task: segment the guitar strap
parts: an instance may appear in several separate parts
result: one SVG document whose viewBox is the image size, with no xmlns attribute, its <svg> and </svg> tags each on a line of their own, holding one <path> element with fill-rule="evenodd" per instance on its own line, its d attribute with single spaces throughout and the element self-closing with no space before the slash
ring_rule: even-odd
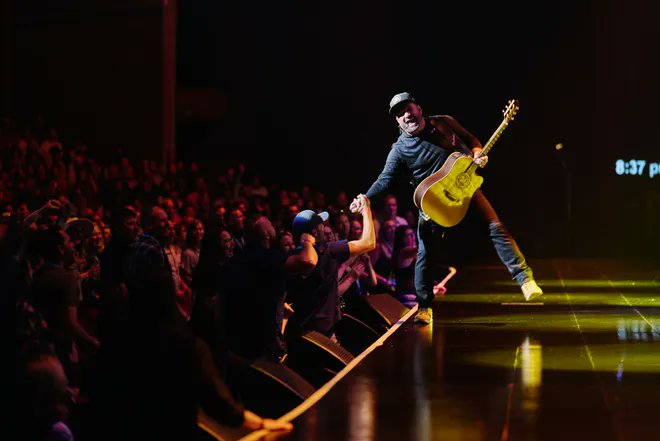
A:
<svg viewBox="0 0 660 441">
<path fill-rule="evenodd" d="M 461 151 L 471 156 L 472 151 L 448 124 L 442 123 L 440 119 L 436 117 L 430 117 L 429 120 L 432 126 L 429 136 L 429 141 L 437 145 L 450 151 Z M 450 136 L 445 135 L 446 132 L 451 132 Z"/>
</svg>

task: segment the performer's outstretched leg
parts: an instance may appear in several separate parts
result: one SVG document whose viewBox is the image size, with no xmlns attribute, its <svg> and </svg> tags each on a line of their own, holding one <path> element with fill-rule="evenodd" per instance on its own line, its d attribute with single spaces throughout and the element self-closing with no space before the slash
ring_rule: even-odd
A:
<svg viewBox="0 0 660 441">
<path fill-rule="evenodd" d="M 525 258 L 515 241 L 498 217 L 494 209 L 480 190 L 478 190 L 473 197 L 472 202 L 479 210 L 488 224 L 490 238 L 497 253 L 500 259 L 512 276 L 520 285 L 526 300 L 531 300 L 543 294 L 542 290 L 535 282 L 531 268 L 527 264 Z"/>
</svg>

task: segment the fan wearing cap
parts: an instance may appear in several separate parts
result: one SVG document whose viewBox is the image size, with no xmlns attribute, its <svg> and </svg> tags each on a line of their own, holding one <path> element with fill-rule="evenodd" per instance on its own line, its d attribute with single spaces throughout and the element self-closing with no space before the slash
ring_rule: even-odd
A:
<svg viewBox="0 0 660 441">
<path fill-rule="evenodd" d="M 475 163 L 482 167 L 487 163 L 487 156 L 481 156 L 482 148 L 480 141 L 449 115 L 425 116 L 421 107 L 409 92 L 403 92 L 393 96 L 389 104 L 389 114 L 394 117 L 399 127 L 400 135 L 389 151 L 384 168 L 379 176 L 366 193 L 367 197 L 372 198 L 386 194 L 398 177 L 412 177 L 412 182 L 415 187 L 429 176 L 439 170 L 453 151 L 460 151 L 473 157 Z M 474 211 L 480 212 L 498 256 L 521 287 L 526 300 L 537 297 L 543 293 L 534 280 L 532 271 L 513 239 L 482 192 L 478 189 L 471 202 Z M 430 307 L 432 303 L 434 280 L 442 278 L 438 268 L 444 266 L 438 260 L 444 245 L 441 240 L 443 231 L 441 227 L 421 215 L 418 227 L 418 256 L 415 269 L 415 284 L 419 309 L 415 321 L 429 324 L 432 320 L 432 311 Z M 350 208 L 359 208 L 358 202 Z"/>
<path fill-rule="evenodd" d="M 264 358 L 277 362 L 286 352 L 286 346 L 283 335 L 283 324 L 286 314 L 285 302 L 287 277 L 308 275 L 316 266 L 318 259 L 316 252 L 310 242 L 314 237 L 303 235 L 303 245 L 298 253 L 287 255 L 278 249 L 271 247 L 277 234 L 271 222 L 266 216 L 256 215 L 248 220 L 245 229 L 246 244 L 242 252 L 229 261 L 219 283 L 217 313 L 220 339 L 232 353 L 250 361 L 259 358 Z"/>
<path fill-rule="evenodd" d="M 334 336 L 334 327 L 341 317 L 339 307 L 338 274 L 341 264 L 351 257 L 361 255 L 374 249 L 376 245 L 374 225 L 369 200 L 365 195 L 359 195 L 353 203 L 360 206 L 359 211 L 363 220 L 363 230 L 360 238 L 352 241 L 344 240 L 323 242 L 323 223 L 328 220 L 328 212 L 316 213 L 308 209 L 301 212 L 293 219 L 292 228 L 295 243 L 298 247 L 295 252 L 305 246 L 315 245 L 318 255 L 318 263 L 312 272 L 304 277 L 299 276 L 290 278 L 287 285 L 288 301 L 292 304 L 294 312 L 287 325 L 286 334 L 287 340 L 312 329 L 329 337 Z"/>
</svg>

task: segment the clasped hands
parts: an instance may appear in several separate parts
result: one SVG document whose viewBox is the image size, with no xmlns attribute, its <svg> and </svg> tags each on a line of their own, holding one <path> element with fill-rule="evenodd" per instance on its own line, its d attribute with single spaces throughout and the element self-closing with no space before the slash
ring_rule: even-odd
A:
<svg viewBox="0 0 660 441">
<path fill-rule="evenodd" d="M 363 214 L 363 211 L 370 208 L 370 202 L 368 198 L 363 194 L 359 194 L 351 203 L 349 208 L 352 213 L 358 213 Z"/>
</svg>

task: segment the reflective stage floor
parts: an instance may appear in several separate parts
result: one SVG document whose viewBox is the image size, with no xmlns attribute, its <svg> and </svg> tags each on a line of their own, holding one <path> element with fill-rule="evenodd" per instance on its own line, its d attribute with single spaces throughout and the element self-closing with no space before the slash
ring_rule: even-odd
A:
<svg viewBox="0 0 660 441">
<path fill-rule="evenodd" d="M 522 296 L 501 265 L 461 268 L 452 282 L 448 293 L 434 302 L 434 324 L 425 326 L 406 323 L 331 390 L 320 402 L 294 421 L 295 429 L 291 434 L 268 439 L 297 440 L 462 440 L 660 440 L 660 268 L 648 263 L 601 260 L 556 260 L 531 261 L 536 278 L 546 294 L 530 304 L 525 304 Z"/>
</svg>

